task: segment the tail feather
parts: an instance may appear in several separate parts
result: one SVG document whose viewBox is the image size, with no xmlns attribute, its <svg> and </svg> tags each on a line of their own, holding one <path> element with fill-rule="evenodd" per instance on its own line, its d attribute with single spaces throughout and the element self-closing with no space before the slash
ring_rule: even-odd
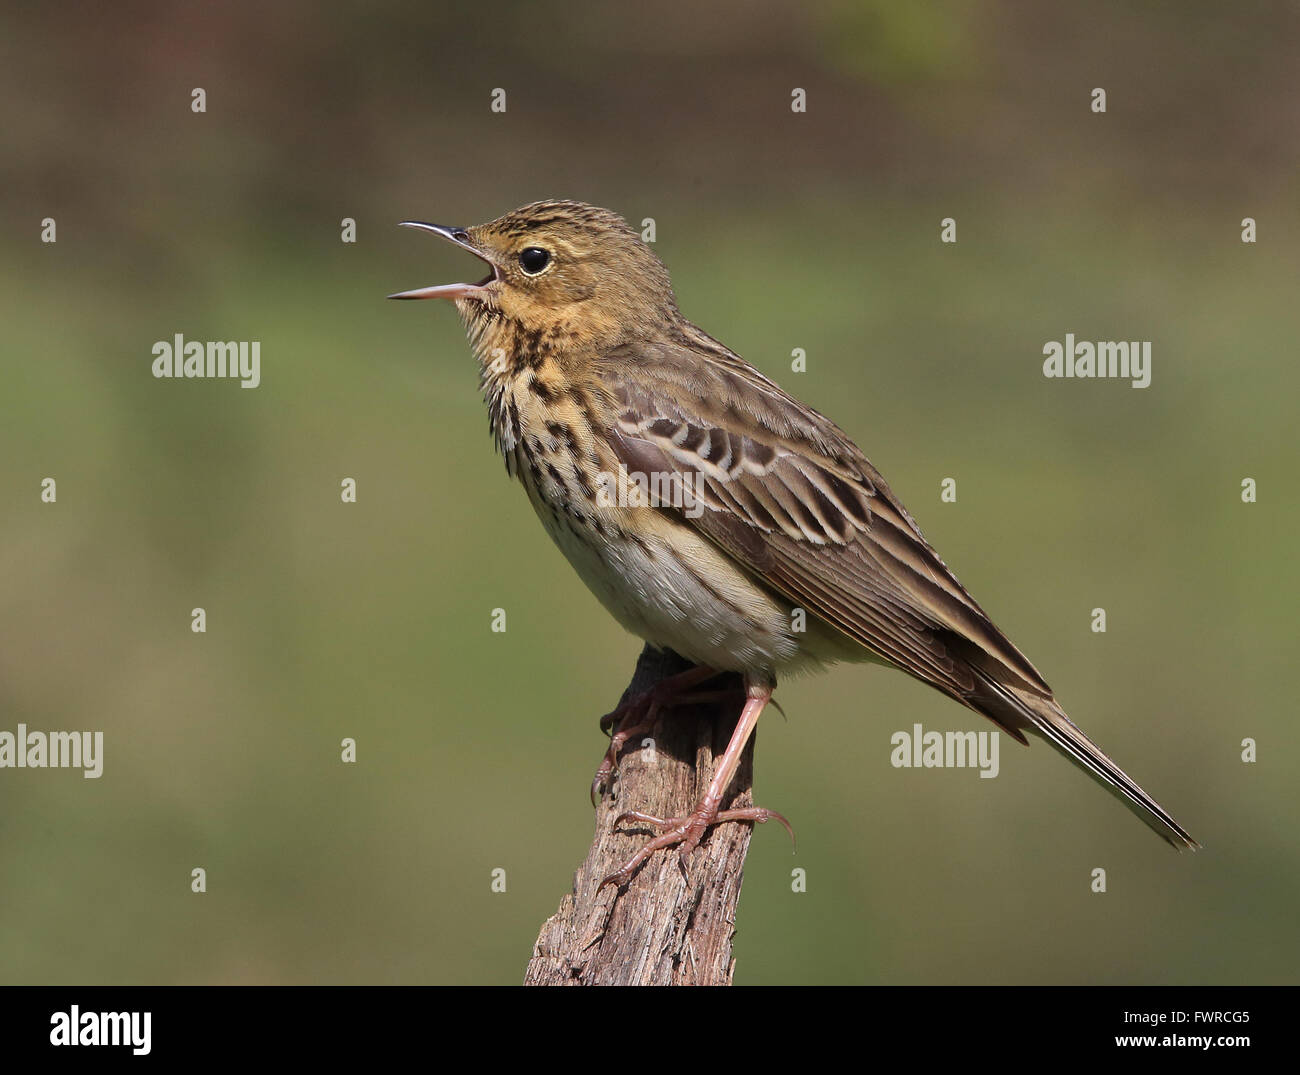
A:
<svg viewBox="0 0 1300 1075">
<path fill-rule="evenodd" d="M 974 669 L 981 688 L 967 703 L 1024 741 L 1021 731 L 1028 731 L 1047 741 L 1073 763 L 1101 784 L 1160 836 L 1178 850 L 1198 850 L 1201 845 L 1157 802 L 1150 796 L 1071 721 L 1053 698 L 1036 696 L 999 683 L 982 670 Z"/>
</svg>

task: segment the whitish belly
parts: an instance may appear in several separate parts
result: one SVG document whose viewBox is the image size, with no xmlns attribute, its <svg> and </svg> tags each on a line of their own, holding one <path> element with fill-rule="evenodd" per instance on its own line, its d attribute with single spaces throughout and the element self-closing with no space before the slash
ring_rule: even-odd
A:
<svg viewBox="0 0 1300 1075">
<path fill-rule="evenodd" d="M 590 509 L 600 520 L 605 534 L 596 532 L 589 513 L 581 508 L 581 519 L 552 508 L 525 477 L 523 482 L 542 524 L 593 594 L 625 629 L 657 646 L 666 647 L 697 663 L 721 670 L 746 671 L 771 677 L 779 670 L 801 662 L 801 635 L 793 627 L 801 624 L 789 605 L 763 591 L 704 537 L 650 508 Z M 650 513 L 634 530 L 633 513 Z"/>
</svg>

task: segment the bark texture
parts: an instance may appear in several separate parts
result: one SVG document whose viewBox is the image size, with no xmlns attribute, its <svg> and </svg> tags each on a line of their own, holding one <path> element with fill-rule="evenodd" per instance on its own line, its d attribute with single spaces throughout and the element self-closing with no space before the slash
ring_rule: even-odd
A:
<svg viewBox="0 0 1300 1075">
<path fill-rule="evenodd" d="M 735 688 L 735 698 L 667 710 L 652 733 L 653 746 L 644 745 L 645 735 L 627 742 L 620 758 L 618 775 L 597 804 L 594 841 L 558 911 L 543 925 L 525 976 L 525 985 L 728 985 L 733 975 L 732 942 L 743 867 L 753 828 L 749 823 L 725 823 L 712 828 L 684 864 L 676 847 L 654 853 L 622 891 L 611 885 L 596 894 L 601 880 L 618 869 L 657 832 L 631 821 L 615 832 L 614 819 L 632 808 L 661 818 L 687 815 L 704 793 L 733 730 L 744 698 L 740 678 L 720 677 L 701 689 Z M 623 701 L 690 665 L 677 654 L 645 647 Z M 754 740 L 752 736 L 722 807 L 751 805 Z"/>
</svg>

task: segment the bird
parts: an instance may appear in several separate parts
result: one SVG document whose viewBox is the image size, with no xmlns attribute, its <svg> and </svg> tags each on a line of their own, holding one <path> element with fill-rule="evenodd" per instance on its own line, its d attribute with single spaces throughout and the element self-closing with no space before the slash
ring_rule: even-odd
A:
<svg viewBox="0 0 1300 1075">
<path fill-rule="evenodd" d="M 401 300 L 443 299 L 455 303 L 477 361 L 492 434 L 510 476 L 520 481 L 545 530 L 614 620 L 653 646 L 673 650 L 692 665 L 604 718 L 615 734 L 593 784 L 593 799 L 616 768 L 619 748 L 667 707 L 696 699 L 709 678 L 728 672 L 743 676 L 744 702 L 734 731 L 700 802 L 684 817 L 658 818 L 633 810 L 620 816 L 660 831 L 606 883 L 624 887 L 652 853 L 676 846 L 684 859 L 716 823 L 788 821 L 774 810 L 722 807 L 746 744 L 780 678 L 846 661 L 892 665 L 986 717 L 1020 743 L 1040 737 L 1112 793 L 1179 851 L 1201 845 L 1070 720 L 1041 674 L 997 626 L 944 563 L 889 485 L 849 436 L 681 314 L 667 268 L 640 235 L 615 211 L 568 199 L 530 202 L 485 224 L 462 227 L 403 221 L 477 256 L 487 270 L 482 279 L 406 290 L 388 297 Z"/>
</svg>

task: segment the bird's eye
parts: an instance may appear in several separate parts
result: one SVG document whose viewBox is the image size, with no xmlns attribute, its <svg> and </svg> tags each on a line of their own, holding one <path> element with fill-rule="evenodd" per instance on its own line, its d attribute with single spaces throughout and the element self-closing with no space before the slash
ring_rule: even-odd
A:
<svg viewBox="0 0 1300 1075">
<path fill-rule="evenodd" d="M 540 274 L 550 264 L 551 256 L 547 250 L 535 247 L 529 247 L 520 252 L 518 259 L 520 266 L 525 274 L 530 275 Z"/>
</svg>

